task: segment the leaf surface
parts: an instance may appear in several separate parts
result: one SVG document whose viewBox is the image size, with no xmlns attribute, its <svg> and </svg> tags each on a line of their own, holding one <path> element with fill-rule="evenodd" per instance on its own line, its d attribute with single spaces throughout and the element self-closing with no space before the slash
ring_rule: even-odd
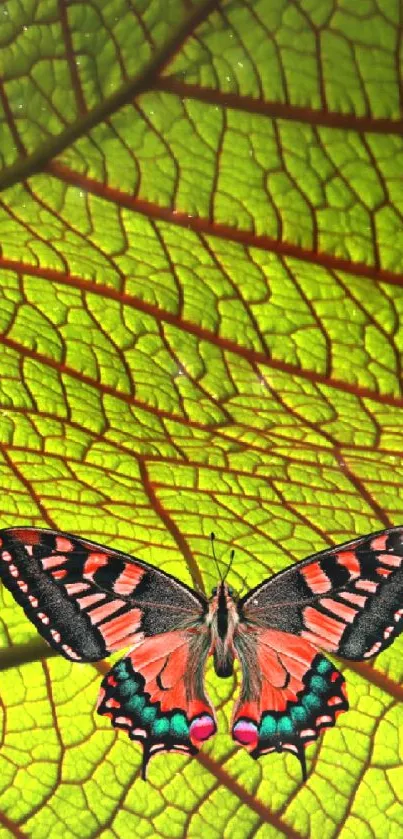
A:
<svg viewBox="0 0 403 839">
<path fill-rule="evenodd" d="M 4 63 L 0 102 L 0 229 L 0 421 L 1 527 L 27 523 L 71 531 L 130 552 L 209 592 L 216 582 L 209 541 L 210 530 L 216 531 L 222 568 L 235 548 L 230 584 L 240 592 L 308 554 L 364 533 L 403 522 L 402 470 L 402 200 L 401 23 L 397 1 L 371 0 L 362 3 L 271 0 L 61 3 L 24 4 L 11 0 L 1 8 L 0 39 Z M 93 713 L 99 682 L 106 665 L 78 667 L 50 655 L 7 591 L 1 592 L 2 734 L 0 786 L 0 839 L 31 837 L 184 837 L 282 839 L 397 836 L 402 832 L 402 641 L 370 663 L 344 667 L 352 710 L 307 753 L 309 777 L 304 787 L 293 756 L 272 755 L 255 764 L 226 734 L 240 674 L 224 681 L 207 672 L 208 690 L 218 710 L 220 732 L 195 760 L 173 755 L 153 761 L 147 786 L 139 778 L 140 750 Z"/>
</svg>

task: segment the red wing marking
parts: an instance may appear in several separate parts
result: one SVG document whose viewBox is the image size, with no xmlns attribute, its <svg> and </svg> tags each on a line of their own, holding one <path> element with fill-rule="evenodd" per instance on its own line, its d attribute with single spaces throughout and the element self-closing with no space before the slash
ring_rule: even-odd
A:
<svg viewBox="0 0 403 839">
<path fill-rule="evenodd" d="M 119 649 L 123 646 L 128 646 L 138 640 L 140 635 L 136 634 L 141 622 L 142 613 L 140 609 L 132 609 L 129 613 L 113 618 L 106 623 L 97 627 L 102 634 L 106 644 L 109 649 Z"/>
<path fill-rule="evenodd" d="M 339 595 L 344 599 L 358 606 L 360 609 L 364 607 L 368 598 L 362 595 L 357 594 L 348 592 L 340 592 Z"/>
<path fill-rule="evenodd" d="M 360 563 L 358 559 L 355 551 L 343 551 L 336 554 L 337 563 L 347 568 L 346 569 L 350 572 L 351 577 L 357 577 L 360 575 L 361 571 Z"/>
<path fill-rule="evenodd" d="M 56 536 L 56 550 L 62 553 L 69 552 L 74 550 L 74 546 L 71 541 L 66 538 L 62 536 Z"/>
<path fill-rule="evenodd" d="M 67 574 L 68 573 L 65 569 L 61 569 L 52 572 L 52 578 L 56 580 L 60 580 L 64 578 Z"/>
<path fill-rule="evenodd" d="M 144 575 L 145 569 L 138 565 L 131 564 L 127 564 L 125 568 L 114 583 L 114 593 L 127 596 L 133 594 L 133 593 Z"/>
<path fill-rule="evenodd" d="M 174 707 L 188 707 L 188 698 L 186 694 L 185 677 L 188 668 L 189 634 L 185 632 L 174 631 L 145 639 L 129 654 L 134 670 L 139 671 L 146 681 L 146 690 L 152 702 L 160 702 L 162 712 L 168 712 Z"/>
<path fill-rule="evenodd" d="M 321 598 L 321 605 L 336 615 L 344 620 L 345 622 L 352 623 L 357 615 L 357 610 L 350 607 L 335 600 L 331 598 Z"/>
<path fill-rule="evenodd" d="M 88 578 L 92 580 L 94 574 L 99 568 L 108 564 L 111 558 L 105 553 L 96 553 L 94 552 L 89 554 L 83 568 L 83 576 Z"/>
<path fill-rule="evenodd" d="M 73 597 L 78 594 L 84 591 L 89 591 L 90 587 L 87 583 L 83 582 L 78 582 L 72 583 L 65 584 L 65 588 L 68 595 Z"/>
<path fill-rule="evenodd" d="M 46 557 L 41 560 L 41 564 L 44 570 L 49 570 L 63 564 L 66 560 L 65 556 L 59 554 Z"/>
<path fill-rule="evenodd" d="M 319 562 L 314 562 L 301 569 L 301 573 L 313 593 L 318 594 L 328 592 L 332 587 L 330 579 L 322 569 Z"/>
<path fill-rule="evenodd" d="M 87 595 L 78 599 L 79 606 L 83 609 L 89 609 L 89 607 L 105 599 L 105 594 L 101 592 Z"/>
<path fill-rule="evenodd" d="M 25 544 L 25 546 L 39 544 L 41 541 L 41 535 L 40 530 L 34 529 L 24 529 L 15 528 L 13 531 L 13 537 Z"/>
<path fill-rule="evenodd" d="M 385 551 L 388 537 L 388 533 L 384 533 L 377 536 L 371 540 L 370 546 L 373 551 Z"/>
<path fill-rule="evenodd" d="M 394 554 L 380 554 L 377 558 L 384 564 L 396 567 L 400 566 L 402 561 L 402 557 L 398 555 Z"/>
<path fill-rule="evenodd" d="M 108 618 L 112 615 L 117 611 L 126 605 L 125 601 L 119 600 L 112 600 L 92 610 L 88 613 L 91 623 L 97 625 L 102 621 Z"/>
<path fill-rule="evenodd" d="M 378 585 L 377 583 L 367 580 L 363 579 L 361 580 L 357 580 L 355 584 L 355 587 L 373 594 L 377 591 Z"/>
<path fill-rule="evenodd" d="M 303 617 L 306 627 L 317 635 L 321 639 L 326 642 L 326 649 L 337 649 L 341 638 L 345 629 L 345 625 L 339 621 L 335 619 L 323 614 L 309 605 L 303 611 Z"/>
</svg>

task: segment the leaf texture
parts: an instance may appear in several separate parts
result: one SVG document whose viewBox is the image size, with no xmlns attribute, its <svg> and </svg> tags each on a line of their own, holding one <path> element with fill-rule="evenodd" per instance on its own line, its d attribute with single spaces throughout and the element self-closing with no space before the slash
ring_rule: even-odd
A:
<svg viewBox="0 0 403 839">
<path fill-rule="evenodd" d="M 361 3 L 272 0 L 190 0 L 22 3 L 10 0 L 0 8 L 0 43 L 4 59 L 0 92 L 0 421 L 1 527 L 27 523 L 67 530 L 128 551 L 209 592 L 216 582 L 209 541 L 210 530 L 215 529 L 223 568 L 235 548 L 230 584 L 243 593 L 268 575 L 319 549 L 403 521 L 402 319 L 403 299 L 401 9 L 397 0 L 367 0 Z M 219 733 L 195 760 L 173 755 L 153 761 L 148 786 L 139 778 L 140 750 L 93 713 L 98 686 L 106 665 L 78 667 L 50 656 L 7 591 L 1 592 L 1 664 L 0 838 L 147 837 L 230 839 L 344 839 L 397 836 L 402 832 L 402 641 L 398 641 L 372 663 L 344 667 L 352 710 L 308 752 L 308 782 L 303 786 L 294 758 L 275 754 L 255 764 L 226 734 L 240 674 L 223 682 L 208 671 L 208 690 L 218 710 Z"/>
</svg>

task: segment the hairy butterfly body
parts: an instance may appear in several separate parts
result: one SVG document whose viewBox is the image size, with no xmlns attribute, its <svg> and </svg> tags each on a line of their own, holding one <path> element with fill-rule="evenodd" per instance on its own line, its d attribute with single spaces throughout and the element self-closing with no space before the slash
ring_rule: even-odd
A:
<svg viewBox="0 0 403 839">
<path fill-rule="evenodd" d="M 62 532 L 29 527 L 16 527 L 0 531 L 0 577 L 46 640 L 65 657 L 73 661 L 87 662 L 101 660 L 117 649 L 130 648 L 128 655 L 115 664 L 103 680 L 98 701 L 98 712 L 143 745 L 143 778 L 150 758 L 159 751 L 178 751 L 193 754 L 217 731 L 215 713 L 203 686 L 207 656 L 213 655 L 216 674 L 224 679 L 232 674 L 235 658 L 239 661 L 242 674 L 241 693 L 235 705 L 231 727 L 232 737 L 256 758 L 269 751 L 292 751 L 299 759 L 306 778 L 304 747 L 317 738 L 323 729 L 333 726 L 339 713 L 348 710 L 344 678 L 321 651 L 333 652 L 347 659 L 363 660 L 385 649 L 403 629 L 403 527 L 391 528 L 318 553 L 266 580 L 241 599 L 236 599 L 223 579 L 208 599 L 165 572 L 129 555 Z"/>
</svg>

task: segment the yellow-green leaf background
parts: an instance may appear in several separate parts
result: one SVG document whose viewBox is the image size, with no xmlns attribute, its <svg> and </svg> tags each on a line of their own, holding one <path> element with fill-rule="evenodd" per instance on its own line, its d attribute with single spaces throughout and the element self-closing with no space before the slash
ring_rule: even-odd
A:
<svg viewBox="0 0 403 839">
<path fill-rule="evenodd" d="M 402 6 L 400 0 L 64 0 L 7 0 L 0 5 L 0 244 L 0 421 L 1 527 L 25 523 L 64 529 L 131 552 L 208 591 L 216 583 L 208 535 L 214 529 L 223 566 L 235 548 L 230 584 L 240 591 L 314 551 L 403 520 L 403 434 L 402 353 L 403 273 Z M 102 667 L 73 665 L 50 655 L 7 591 L 1 594 L 1 654 L 0 839 L 170 837 L 204 839 L 345 839 L 403 835 L 402 643 L 398 641 L 372 664 L 344 667 L 352 709 L 307 752 L 309 777 L 304 786 L 294 757 L 274 754 L 255 763 L 228 738 L 228 722 L 240 675 L 224 681 L 207 672 L 208 688 L 218 712 L 220 732 L 196 759 L 164 754 L 150 764 L 148 785 L 139 778 L 140 748 L 93 713 Z"/>
</svg>

